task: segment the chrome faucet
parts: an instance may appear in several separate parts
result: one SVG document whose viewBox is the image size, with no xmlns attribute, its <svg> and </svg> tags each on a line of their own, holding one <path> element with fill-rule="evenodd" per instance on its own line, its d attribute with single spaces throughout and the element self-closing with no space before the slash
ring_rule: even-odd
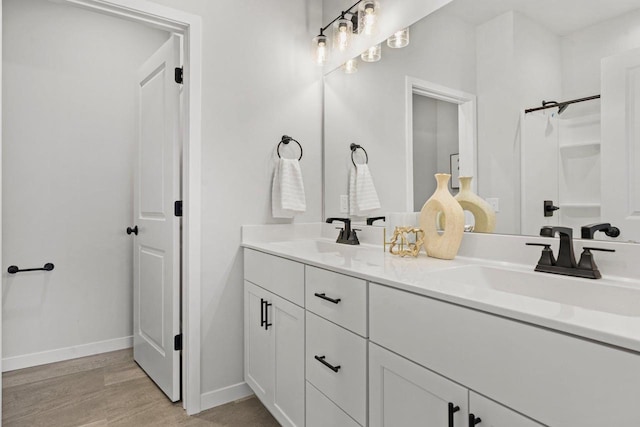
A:
<svg viewBox="0 0 640 427">
<path fill-rule="evenodd" d="M 550 244 L 536 243 L 526 243 L 527 245 L 536 246 L 543 246 L 542 254 L 535 268 L 535 271 L 594 279 L 598 279 L 602 277 L 593 257 L 592 251 L 615 252 L 615 250 L 590 247 L 584 247 L 579 262 L 576 262 L 573 246 L 573 229 L 566 227 L 556 227 L 546 226 L 541 228 L 540 235 L 544 237 L 553 237 L 557 234 L 560 238 L 560 242 L 558 254 L 558 259 L 555 258 Z"/>
</svg>

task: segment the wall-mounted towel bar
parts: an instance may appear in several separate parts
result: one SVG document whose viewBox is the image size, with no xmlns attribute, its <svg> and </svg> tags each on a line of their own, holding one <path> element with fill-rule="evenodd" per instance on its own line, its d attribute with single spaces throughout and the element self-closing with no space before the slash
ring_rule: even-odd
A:
<svg viewBox="0 0 640 427">
<path fill-rule="evenodd" d="M 299 146 L 300 150 L 300 156 L 298 160 L 301 160 L 303 155 L 303 150 L 301 144 L 296 140 L 287 135 L 283 135 L 277 147 L 277 154 L 279 158 L 281 158 L 280 151 L 280 146 L 283 144 L 287 145 L 288 144 L 292 141 L 296 143 Z"/>
<path fill-rule="evenodd" d="M 354 159 L 354 155 L 357 149 L 361 149 L 364 152 L 365 156 L 365 164 L 368 164 L 368 155 L 365 149 L 360 145 L 353 143 L 350 144 L 351 155 L 351 159 L 354 166 L 356 166 L 355 160 Z"/>
<path fill-rule="evenodd" d="M 39 271 L 50 271 L 54 269 L 54 264 L 52 263 L 47 263 L 41 268 L 19 269 L 19 267 L 14 265 L 8 267 L 8 270 L 7 270 L 9 274 L 15 274 L 20 272 Z"/>
</svg>

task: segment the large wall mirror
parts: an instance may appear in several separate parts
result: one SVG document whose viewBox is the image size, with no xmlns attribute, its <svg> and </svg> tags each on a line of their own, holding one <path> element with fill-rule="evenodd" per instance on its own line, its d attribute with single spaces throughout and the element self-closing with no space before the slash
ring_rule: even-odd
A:
<svg viewBox="0 0 640 427">
<path fill-rule="evenodd" d="M 345 216 L 344 201 L 348 193 L 352 142 L 367 150 L 369 168 L 382 206 L 366 216 L 377 216 L 392 212 L 419 211 L 435 187 L 434 172 L 452 173 L 451 192 L 457 193 L 456 175 L 473 176 L 474 190 L 497 207 L 496 233 L 537 235 L 542 225 L 562 225 L 574 228 L 574 236 L 580 236 L 581 226 L 593 223 L 610 223 L 622 232 L 615 238 L 598 231 L 595 239 L 640 243 L 640 0 L 454 0 L 410 26 L 410 45 L 398 50 L 383 44 L 381 61 L 371 63 L 358 61 L 358 71 L 349 75 L 341 68 L 326 71 L 324 83 L 324 217 Z M 356 153 L 356 163 L 366 159 Z M 545 201 L 552 202 L 545 214 Z"/>
</svg>

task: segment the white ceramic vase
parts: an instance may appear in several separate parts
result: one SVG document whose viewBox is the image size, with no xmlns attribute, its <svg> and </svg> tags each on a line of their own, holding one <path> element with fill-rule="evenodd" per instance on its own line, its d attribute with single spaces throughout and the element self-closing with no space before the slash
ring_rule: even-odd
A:
<svg viewBox="0 0 640 427">
<path fill-rule="evenodd" d="M 451 174 L 436 174 L 437 187 L 435 192 L 424 205 L 421 211 L 420 218 L 420 226 L 425 234 L 425 248 L 428 256 L 441 259 L 451 259 L 455 258 L 460 246 L 464 232 L 464 211 L 460 204 L 451 194 L 448 189 L 448 183 L 451 177 Z M 439 212 L 445 217 L 444 230 L 439 234 L 437 225 Z"/>
<path fill-rule="evenodd" d="M 474 193 L 471 189 L 471 185 L 472 177 L 459 177 L 460 185 L 460 191 L 455 197 L 455 198 L 464 210 L 471 212 L 475 218 L 474 232 L 485 233 L 492 233 L 495 231 L 496 221 L 496 215 L 490 204 Z"/>
</svg>

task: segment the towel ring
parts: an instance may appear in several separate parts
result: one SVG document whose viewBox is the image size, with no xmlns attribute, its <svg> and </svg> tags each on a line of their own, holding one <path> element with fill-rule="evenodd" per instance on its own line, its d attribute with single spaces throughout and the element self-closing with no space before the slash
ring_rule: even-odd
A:
<svg viewBox="0 0 640 427">
<path fill-rule="evenodd" d="M 364 164 L 368 164 L 368 155 L 365 149 L 360 145 L 353 143 L 350 144 L 351 154 L 351 159 L 354 166 L 356 166 L 356 164 L 354 160 L 354 153 L 355 153 L 357 149 L 361 149 L 364 153 L 365 155 L 365 159 L 366 159 Z"/>
<path fill-rule="evenodd" d="M 300 150 L 300 156 L 298 160 L 298 161 L 302 159 L 303 154 L 303 150 L 301 144 L 296 140 L 287 135 L 283 135 L 277 147 L 277 154 L 280 159 L 281 157 L 279 150 L 282 143 L 286 145 L 293 141 L 299 146 Z"/>
</svg>

